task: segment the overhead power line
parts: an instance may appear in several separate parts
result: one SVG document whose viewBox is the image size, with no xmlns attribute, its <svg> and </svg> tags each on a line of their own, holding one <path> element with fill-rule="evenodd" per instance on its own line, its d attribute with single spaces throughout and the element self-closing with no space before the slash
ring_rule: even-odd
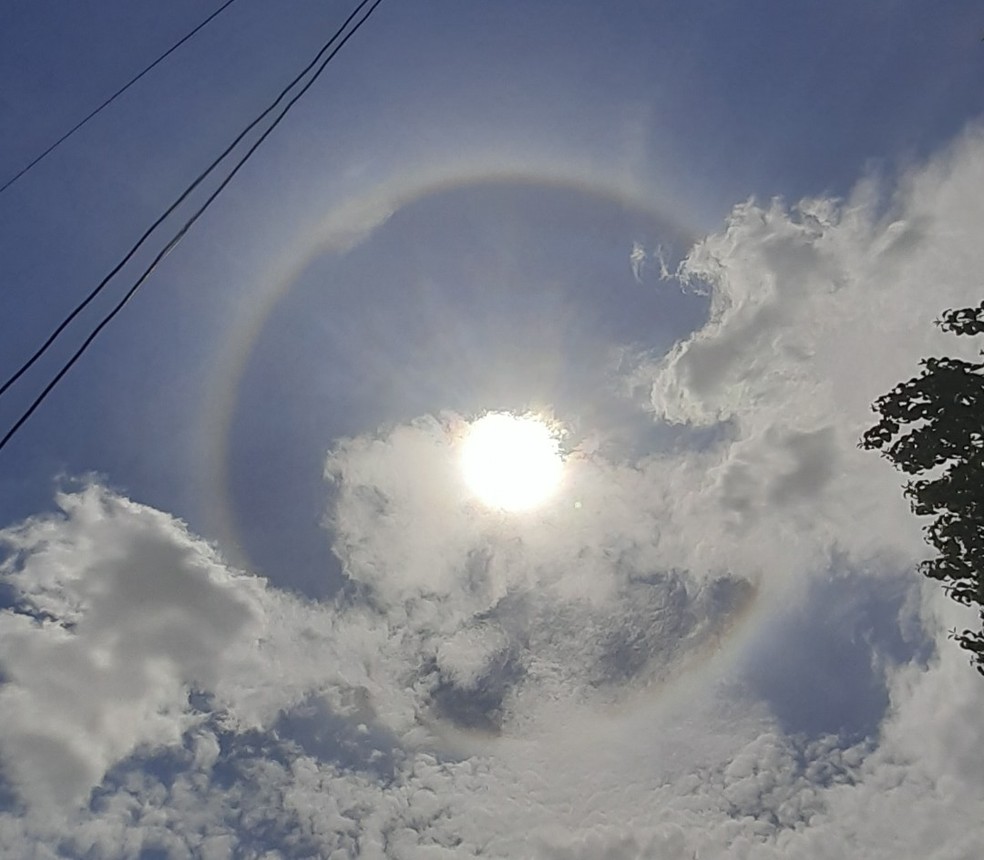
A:
<svg viewBox="0 0 984 860">
<path fill-rule="evenodd" d="M 289 93 L 315 66 L 370 0 L 362 0 L 353 11 L 307 65 L 283 88 L 272 102 L 236 136 L 230 144 L 203 170 L 150 226 L 112 269 L 62 320 L 28 359 L 9 376 L 0 386 L 0 397 L 49 350 L 55 341 L 73 321 L 105 288 L 109 283 L 133 257 L 155 231 L 192 193 L 256 126 L 264 120 L 286 98 Z M 274 124 L 279 123 L 279 117 Z"/>
<path fill-rule="evenodd" d="M 0 451 L 4 448 L 33 414 L 62 379 L 87 350 L 100 333 L 124 307 L 163 259 L 180 241 L 264 141 L 279 124 L 293 106 L 319 78 L 327 66 L 345 44 L 369 18 L 383 0 L 375 0 L 368 10 L 320 63 L 312 76 L 284 106 L 271 123 L 238 161 L 230 172 L 191 217 L 186 221 L 111 310 L 105 314 L 83 342 L 0 440 Z M 339 29 L 317 54 L 315 58 L 287 89 L 293 87 L 330 47 L 369 1 L 362 0 Z M 260 118 L 270 112 L 285 96 L 285 90 Z M 229 150 L 209 166 L 209 171 Z"/>
<path fill-rule="evenodd" d="M 236 0 L 227 0 L 222 5 L 167 50 L 121 87 L 108 98 L 60 137 L 0 187 L 0 194 L 39 163 L 59 146 L 154 68 L 219 15 L 223 11 L 231 5 Z"/>
</svg>

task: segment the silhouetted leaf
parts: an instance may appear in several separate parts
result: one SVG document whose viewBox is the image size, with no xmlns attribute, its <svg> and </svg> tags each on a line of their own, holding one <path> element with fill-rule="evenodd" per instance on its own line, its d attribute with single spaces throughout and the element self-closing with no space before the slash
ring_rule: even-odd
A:
<svg viewBox="0 0 984 860">
<path fill-rule="evenodd" d="M 919 570 L 924 576 L 941 581 L 948 596 L 960 603 L 979 607 L 981 630 L 950 631 L 950 636 L 969 652 L 978 671 L 984 676 L 984 364 L 945 357 L 930 357 L 920 361 L 921 372 L 877 399 L 873 405 L 881 420 L 863 434 L 858 446 L 870 450 L 879 450 L 901 471 L 921 478 L 906 482 L 903 491 L 917 516 L 935 517 L 925 530 L 927 540 L 937 551 L 937 557 L 920 563 Z M 935 323 L 943 330 L 957 335 L 984 335 L 984 301 L 978 307 L 946 310 Z"/>
</svg>

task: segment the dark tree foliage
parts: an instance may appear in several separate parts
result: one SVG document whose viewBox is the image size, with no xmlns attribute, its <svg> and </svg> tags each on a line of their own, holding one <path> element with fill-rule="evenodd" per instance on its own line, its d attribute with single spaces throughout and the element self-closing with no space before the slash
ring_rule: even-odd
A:
<svg viewBox="0 0 984 860">
<path fill-rule="evenodd" d="M 925 528 L 927 541 L 939 552 L 937 556 L 920 564 L 922 574 L 941 581 L 950 596 L 962 604 L 979 606 L 981 629 L 953 633 L 953 637 L 972 654 L 972 662 L 984 676 L 984 364 L 949 358 L 928 358 L 921 361 L 921 373 L 876 400 L 873 407 L 882 419 L 862 436 L 860 447 L 880 450 L 898 469 L 917 478 L 907 482 L 904 491 L 916 515 L 935 517 Z M 943 330 L 958 335 L 984 334 L 984 301 L 977 307 L 946 311 L 936 323 Z"/>
</svg>

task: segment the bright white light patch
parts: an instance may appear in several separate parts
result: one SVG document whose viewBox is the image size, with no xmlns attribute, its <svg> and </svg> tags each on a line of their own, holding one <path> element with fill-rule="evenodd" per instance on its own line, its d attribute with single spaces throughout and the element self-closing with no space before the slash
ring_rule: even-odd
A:
<svg viewBox="0 0 984 860">
<path fill-rule="evenodd" d="M 537 418 L 506 413 L 489 413 L 472 424 L 463 443 L 461 459 L 466 484 L 486 506 L 512 511 L 528 510 L 545 501 L 559 484 L 563 467 L 557 438 L 548 425 Z"/>
</svg>

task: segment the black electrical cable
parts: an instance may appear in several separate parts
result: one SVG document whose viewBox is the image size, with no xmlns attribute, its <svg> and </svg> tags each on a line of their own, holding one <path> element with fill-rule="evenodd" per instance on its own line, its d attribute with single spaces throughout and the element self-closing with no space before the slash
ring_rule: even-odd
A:
<svg viewBox="0 0 984 860">
<path fill-rule="evenodd" d="M 0 187 L 0 194 L 34 167 L 76 132 L 166 58 L 203 28 L 236 0 L 227 0 L 221 6 L 162 54 L 87 115 Z"/>
<path fill-rule="evenodd" d="M 322 62 L 311 78 L 288 102 L 269 126 L 240 159 L 228 175 L 195 213 L 184 224 L 114 307 L 107 313 L 75 352 L 0 440 L 0 451 L 4 448 L 88 348 L 100 333 L 122 309 L 163 259 L 178 243 L 280 122 L 291 108 L 315 82 L 333 58 L 374 12 L 383 0 L 374 0 L 369 9 Z M 352 19 L 368 0 L 363 0 L 347 21 Z"/>
<path fill-rule="evenodd" d="M 193 181 L 182 193 L 151 225 L 125 255 L 102 280 L 58 325 L 30 357 L 0 385 L 0 397 L 26 372 L 38 361 L 67 327 L 101 292 L 143 245 L 150 236 L 211 173 L 242 140 L 254 128 L 276 108 L 289 92 L 318 62 L 331 47 L 369 0 L 362 0 L 345 21 L 302 71 L 280 92 L 272 103 L 240 132 L 237 136 Z"/>
</svg>

